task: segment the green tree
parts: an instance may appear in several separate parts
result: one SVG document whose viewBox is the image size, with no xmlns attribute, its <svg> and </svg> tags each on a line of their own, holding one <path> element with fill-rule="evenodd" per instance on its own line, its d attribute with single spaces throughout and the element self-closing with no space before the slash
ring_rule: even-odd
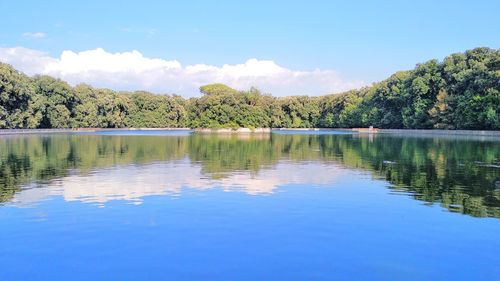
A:
<svg viewBox="0 0 500 281">
<path fill-rule="evenodd" d="M 39 112 L 43 102 L 38 98 L 35 98 L 35 91 L 31 79 L 25 75 L 17 71 L 9 65 L 0 63 L 0 128 L 33 128 L 37 127 L 43 114 Z"/>
<path fill-rule="evenodd" d="M 410 128 L 473 129 L 500 130 L 500 49 L 476 48 L 465 52 L 450 55 L 441 62 L 434 60 L 419 64 L 412 70 L 398 72 L 387 79 L 367 87 L 338 94 L 319 97 L 293 96 L 276 98 L 252 88 L 247 91 L 239 91 L 223 84 L 211 84 L 200 87 L 201 97 L 188 99 L 173 95 L 156 95 L 146 92 L 117 92 L 107 89 L 97 89 L 87 85 L 72 87 L 65 82 L 45 75 L 31 78 L 4 64 L 0 64 L 0 128 L 48 128 L 93 127 L 115 128 L 120 127 L 205 127 L 209 128 L 266 127 L 288 127 L 293 128 L 326 127 L 332 128 L 349 127 Z"/>
<path fill-rule="evenodd" d="M 45 128 L 67 128 L 71 127 L 70 112 L 75 105 L 75 98 L 73 88 L 63 81 L 59 79 L 56 79 L 46 75 L 42 76 L 37 76 L 34 78 L 35 92 L 44 101 L 44 105 L 42 109 L 42 119 L 40 123 L 40 127 Z"/>
</svg>

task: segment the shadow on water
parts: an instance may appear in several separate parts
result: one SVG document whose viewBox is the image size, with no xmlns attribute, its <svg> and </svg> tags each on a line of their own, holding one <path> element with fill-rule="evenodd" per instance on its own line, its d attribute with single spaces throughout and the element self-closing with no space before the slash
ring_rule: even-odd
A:
<svg viewBox="0 0 500 281">
<path fill-rule="evenodd" d="M 346 168 L 370 171 L 374 176 L 389 181 L 392 193 L 406 195 L 429 204 L 438 203 L 450 211 L 478 217 L 500 217 L 500 143 L 496 140 L 476 140 L 452 138 L 423 138 L 392 136 L 305 134 L 276 134 L 260 136 L 236 135 L 219 136 L 215 135 L 155 136 L 118 136 L 86 134 L 82 135 L 26 136 L 0 138 L 0 202 L 7 202 L 21 189 L 64 177 L 72 173 L 84 175 L 94 170 L 121 165 L 138 165 L 187 159 L 192 163 L 200 165 L 204 176 L 214 179 L 220 179 L 241 171 L 253 173 L 272 168 L 282 161 L 304 162 L 309 161 L 338 164 Z"/>
</svg>

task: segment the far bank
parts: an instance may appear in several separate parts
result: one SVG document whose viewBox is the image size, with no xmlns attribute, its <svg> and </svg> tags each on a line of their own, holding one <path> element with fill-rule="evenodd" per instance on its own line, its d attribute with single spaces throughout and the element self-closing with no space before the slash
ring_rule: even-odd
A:
<svg viewBox="0 0 500 281">
<path fill-rule="evenodd" d="M 417 136 L 421 135 L 430 136 L 434 135 L 439 136 L 477 136 L 500 137 L 500 131 L 494 130 L 453 130 L 431 129 L 389 129 L 367 128 L 233 128 L 220 128 L 216 129 L 208 128 L 72 128 L 64 128 L 60 129 L 0 129 L 0 135 L 50 134 L 90 133 L 120 131 L 180 131 L 204 134 L 270 134 L 274 132 L 300 132 L 307 133 L 335 131 L 348 133 L 375 134 L 410 135 Z"/>
</svg>

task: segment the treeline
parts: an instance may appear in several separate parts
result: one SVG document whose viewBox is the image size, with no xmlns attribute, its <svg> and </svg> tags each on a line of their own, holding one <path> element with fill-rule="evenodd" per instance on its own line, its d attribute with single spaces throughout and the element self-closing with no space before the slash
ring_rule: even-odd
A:
<svg viewBox="0 0 500 281">
<path fill-rule="evenodd" d="M 214 84 L 201 87 L 202 97 L 186 99 L 176 95 L 156 95 L 145 92 L 117 92 L 106 89 L 99 89 L 83 84 L 72 87 L 64 81 L 47 76 L 28 77 L 5 64 L 0 64 L 0 128 L 67 128 L 90 127 L 115 128 L 126 127 L 199 127 L 213 128 L 260 127 L 279 127 L 300 128 L 314 127 L 337 128 L 359 127 L 398 128 L 480 129 L 492 130 L 500 129 L 500 49 L 478 48 L 462 53 L 457 53 L 447 57 L 441 62 L 433 60 L 417 65 L 414 70 L 397 72 L 389 78 L 372 86 L 344 93 L 315 97 L 302 96 L 274 97 L 253 88 L 247 91 L 238 91 L 222 84 Z"/>
</svg>

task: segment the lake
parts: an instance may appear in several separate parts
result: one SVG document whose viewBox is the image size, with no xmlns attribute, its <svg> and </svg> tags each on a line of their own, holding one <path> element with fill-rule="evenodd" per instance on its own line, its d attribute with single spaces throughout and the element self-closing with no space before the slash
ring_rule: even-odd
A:
<svg viewBox="0 0 500 281">
<path fill-rule="evenodd" d="M 500 140 L 495 138 L 431 137 L 349 134 L 332 131 L 306 132 L 278 132 L 268 135 L 204 135 L 183 131 L 112 131 L 96 133 L 8 136 L 0 137 L 0 280 L 500 280 Z"/>
</svg>

